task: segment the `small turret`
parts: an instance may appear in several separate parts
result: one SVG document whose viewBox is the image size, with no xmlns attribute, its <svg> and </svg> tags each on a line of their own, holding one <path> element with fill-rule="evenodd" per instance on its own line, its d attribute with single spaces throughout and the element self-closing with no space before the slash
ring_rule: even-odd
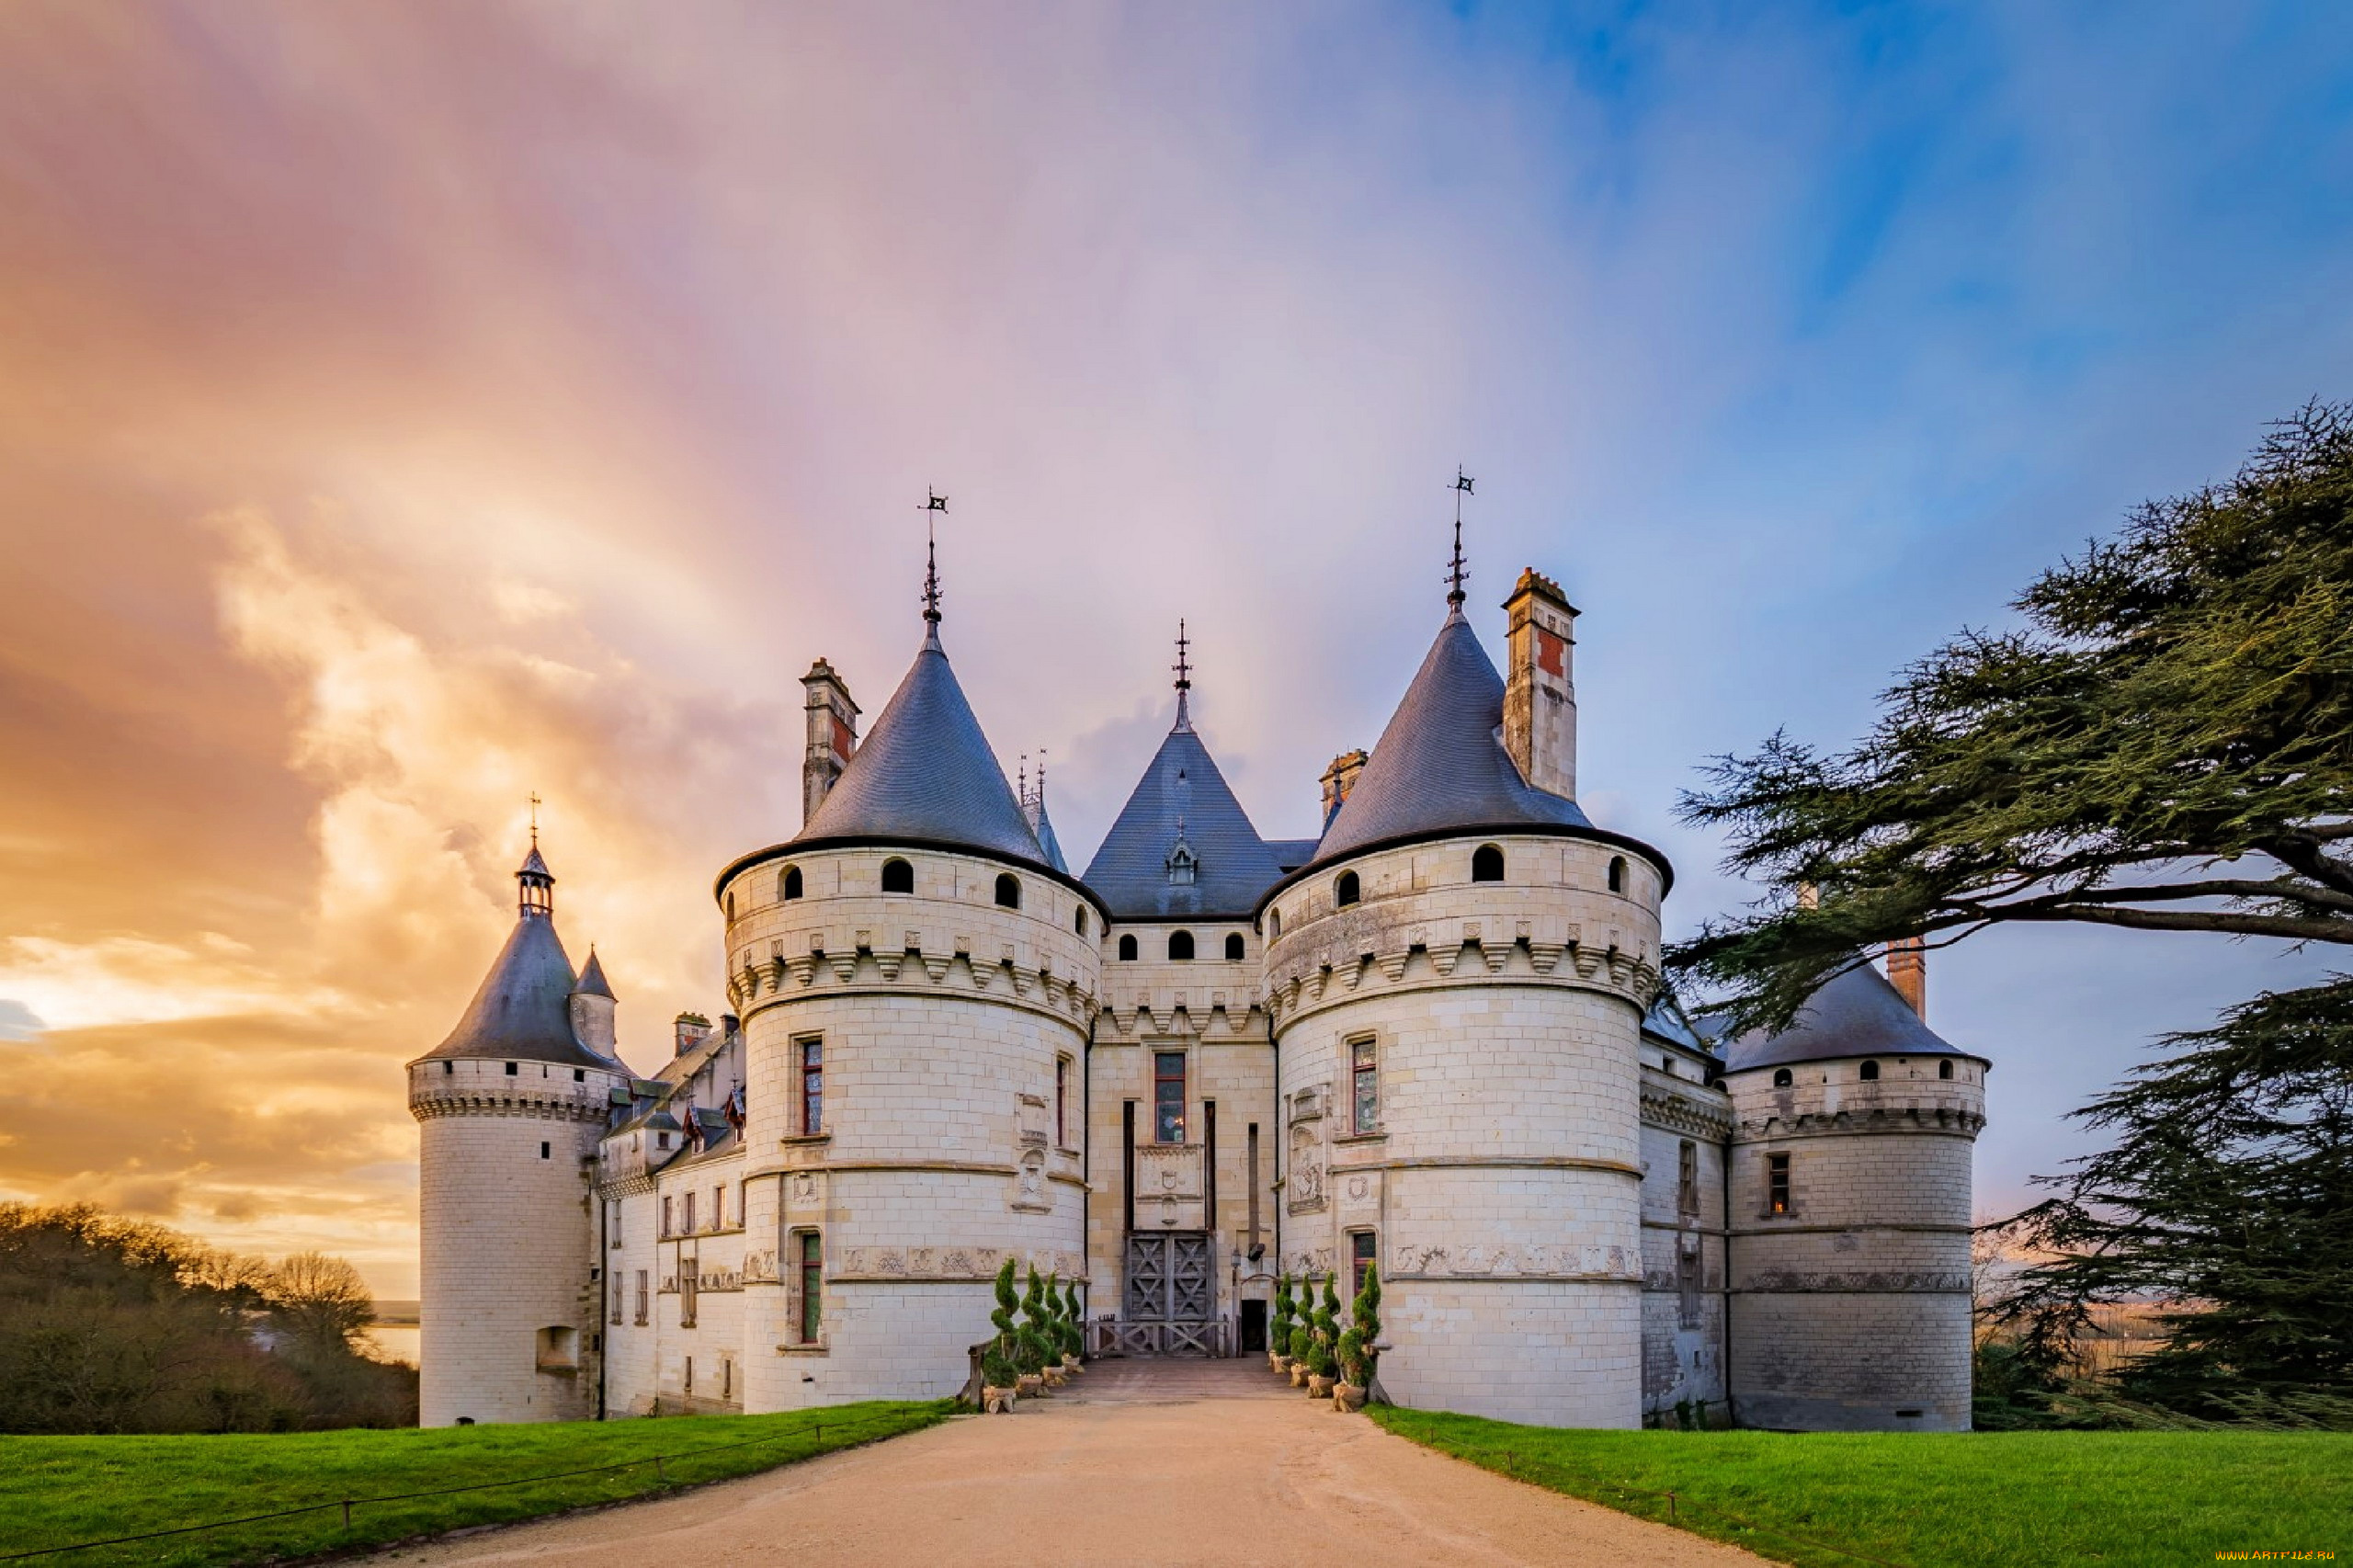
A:
<svg viewBox="0 0 2353 1568">
<path fill-rule="evenodd" d="M 571 1020 L 575 1037 L 589 1050 L 608 1058 L 617 1056 L 616 1000 L 593 945 L 590 957 L 570 997 Z"/>
</svg>

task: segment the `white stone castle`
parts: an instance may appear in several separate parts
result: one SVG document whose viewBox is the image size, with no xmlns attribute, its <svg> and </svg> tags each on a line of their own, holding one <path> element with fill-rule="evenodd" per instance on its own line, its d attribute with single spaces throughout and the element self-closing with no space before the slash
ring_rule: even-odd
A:
<svg viewBox="0 0 2353 1568">
<path fill-rule="evenodd" d="M 803 827 L 719 872 L 729 1012 L 679 1017 L 674 1059 L 642 1075 L 616 1056 L 613 994 L 595 953 L 576 976 L 553 926 L 552 877 L 535 846 L 520 870 L 520 919 L 454 1032 L 406 1069 L 422 1142 L 422 1419 L 426 1426 L 789 1408 L 881 1396 L 940 1397 L 964 1387 L 1006 1256 L 1082 1287 L 1092 1349 L 1108 1355 L 1235 1354 L 1261 1348 L 1277 1274 L 1337 1276 L 1342 1297 L 1377 1263 L 1386 1336 L 1376 1392 L 1396 1403 L 1548 1425 L 1608 1426 L 1701 1418 L 1785 1429 L 1959 1430 L 1969 1426 L 1971 1159 L 1988 1064 L 1925 1027 L 1916 948 L 1832 981 L 1789 1031 L 1715 1041 L 1661 993 L 1658 913 L 1673 871 L 1654 848 L 1591 824 L 1575 801 L 1574 609 L 1532 569 L 1511 593 L 1503 675 L 1465 619 L 1459 574 L 1443 626 L 1376 746 L 1333 762 L 1319 839 L 1262 839 L 1190 722 L 1181 645 L 1176 722 L 1083 876 L 1067 870 L 1038 787 L 1008 785 L 941 647 L 936 590 L 915 662 L 865 736 L 847 683 L 821 658 L 809 673 Z"/>
</svg>

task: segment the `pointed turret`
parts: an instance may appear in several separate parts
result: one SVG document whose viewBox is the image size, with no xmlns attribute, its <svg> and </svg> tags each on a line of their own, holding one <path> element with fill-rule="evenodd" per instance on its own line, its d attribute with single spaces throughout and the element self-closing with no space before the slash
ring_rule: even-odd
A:
<svg viewBox="0 0 2353 1568">
<path fill-rule="evenodd" d="M 551 918 L 553 878 L 535 842 L 516 875 L 519 889 L 517 921 L 455 1029 L 422 1060 L 496 1058 L 581 1066 L 612 1067 L 611 1059 L 585 1047 L 574 1034 L 570 1001 L 578 983 Z"/>
<path fill-rule="evenodd" d="M 1227 784 L 1210 752 L 1193 727 L 1188 711 L 1190 669 L 1180 623 L 1176 721 L 1129 798 L 1082 879 L 1107 902 L 1116 917 L 1134 919 L 1214 916 L 1247 917 L 1258 896 L 1281 877 L 1280 868 Z"/>
<path fill-rule="evenodd" d="M 608 982 L 600 960 L 592 944 L 591 955 L 570 997 L 570 1017 L 575 1038 L 593 1053 L 608 1059 L 617 1059 L 616 998 Z"/>
<path fill-rule="evenodd" d="M 1317 848 L 1316 861 L 1326 862 L 1381 842 L 1447 832 L 1501 831 L 1528 826 L 1590 826 L 1575 801 L 1529 786 L 1498 736 L 1504 719 L 1505 683 L 1455 601 L 1450 609 L 1427 655 Z"/>
<path fill-rule="evenodd" d="M 1051 863 L 1005 776 L 952 670 L 939 638 L 936 574 L 926 585 L 926 637 L 912 666 L 793 844 L 850 840 L 919 841 L 979 849 L 998 856 L 1042 865 Z"/>
</svg>

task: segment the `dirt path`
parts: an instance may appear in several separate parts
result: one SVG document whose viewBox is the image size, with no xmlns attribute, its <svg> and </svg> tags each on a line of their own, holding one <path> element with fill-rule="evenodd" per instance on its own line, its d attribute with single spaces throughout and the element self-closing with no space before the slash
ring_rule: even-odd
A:
<svg viewBox="0 0 2353 1568">
<path fill-rule="evenodd" d="M 1015 1417 L 963 1417 L 922 1433 L 661 1501 L 498 1531 L 402 1554 L 408 1562 L 588 1568 L 661 1562 L 722 1568 L 775 1564 L 876 1565 L 1235 1564 L 1570 1564 L 1751 1565 L 1764 1561 L 1741 1551 L 1522 1484 L 1437 1454 L 1277 1386 L 1261 1361 L 1096 1364 L 1082 1379 L 1085 1393 L 1029 1403 Z"/>
</svg>

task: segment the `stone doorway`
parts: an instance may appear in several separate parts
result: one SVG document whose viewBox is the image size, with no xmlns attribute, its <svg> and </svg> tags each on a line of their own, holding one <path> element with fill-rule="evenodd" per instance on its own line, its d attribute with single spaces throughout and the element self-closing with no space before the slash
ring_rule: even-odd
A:
<svg viewBox="0 0 2353 1568">
<path fill-rule="evenodd" d="M 1218 1357 L 1225 1354 L 1223 1327 L 1214 1314 L 1213 1250 L 1208 1232 L 1175 1231 L 1151 1233 L 1131 1233 L 1127 1240 L 1123 1311 L 1109 1348 L 1118 1353 L 1144 1356 L 1190 1354 Z"/>
</svg>

